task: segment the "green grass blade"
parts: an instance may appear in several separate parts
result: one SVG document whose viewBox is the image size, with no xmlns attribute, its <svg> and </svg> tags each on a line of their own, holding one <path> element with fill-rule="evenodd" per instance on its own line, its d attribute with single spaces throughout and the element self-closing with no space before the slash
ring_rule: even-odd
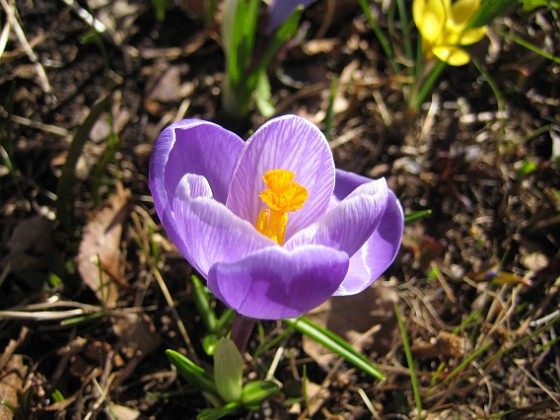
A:
<svg viewBox="0 0 560 420">
<path fill-rule="evenodd" d="M 230 325 L 235 315 L 235 311 L 231 309 L 226 309 L 218 319 L 217 321 L 217 325 L 216 330 L 219 335 L 226 327 Z"/>
<path fill-rule="evenodd" d="M 494 342 L 490 341 L 477 349 L 462 362 L 447 376 L 445 378 L 442 382 L 443 383 L 449 382 L 453 378 L 463 371 L 467 365 L 471 364 L 471 362 L 475 360 L 478 356 L 485 352 Z"/>
<path fill-rule="evenodd" d="M 397 4 L 399 12 L 403 38 L 404 42 L 404 49 L 406 58 L 408 63 L 414 63 L 415 57 L 414 50 L 412 46 L 412 40 L 410 32 L 410 20 L 407 12 L 409 5 L 405 4 L 404 0 L 397 0 Z M 413 71 L 413 67 L 409 68 L 409 72 Z"/>
<path fill-rule="evenodd" d="M 538 335 L 552 327 L 556 323 L 560 320 L 560 316 L 557 316 L 550 321 L 530 334 L 524 337 L 508 347 L 503 349 L 487 359 L 483 365 L 483 369 L 501 357 L 505 354 L 511 351 L 517 347 L 531 340 Z"/>
<path fill-rule="evenodd" d="M 73 208 L 72 189 L 75 179 L 75 172 L 77 163 L 85 144 L 88 139 L 90 131 L 94 124 L 99 118 L 109 107 L 111 103 L 111 96 L 108 95 L 92 106 L 89 114 L 79 128 L 74 137 L 68 152 L 68 156 L 57 185 L 57 216 L 63 228 L 67 231 L 72 231 L 72 214 Z"/>
<path fill-rule="evenodd" d="M 327 111 L 324 122 L 325 125 L 324 134 L 328 141 L 332 140 L 333 128 L 333 124 L 335 116 L 334 108 L 335 104 L 337 91 L 339 86 L 339 77 L 334 77 L 330 84 L 329 97 L 329 103 Z"/>
<path fill-rule="evenodd" d="M 15 101 L 16 86 L 15 82 L 12 82 L 7 93 L 4 107 L 6 111 L 6 117 L 4 120 L 0 120 L 0 147 L 2 148 L 0 157 L 10 173 L 17 177 L 17 173 L 14 164 L 14 153 L 15 149 L 14 144 L 14 140 L 12 134 L 12 118 Z"/>
<path fill-rule="evenodd" d="M 498 34 L 503 37 L 508 39 L 529 50 L 546 58 L 560 65 L 560 57 L 554 55 L 540 48 L 528 41 L 527 41 L 520 37 L 500 31 Z"/>
<path fill-rule="evenodd" d="M 217 5 L 217 0 L 206 0 L 204 3 L 204 19 L 205 25 L 206 27 L 210 27 L 213 23 L 214 22 Z"/>
<path fill-rule="evenodd" d="M 287 319 L 283 320 L 289 325 L 292 326 L 302 333 L 310 337 L 330 350 L 336 353 L 360 369 L 374 377 L 383 380 L 385 379 L 385 375 L 380 371 L 364 356 L 353 348 L 349 343 L 339 336 L 325 328 L 321 327 L 305 318 L 302 317 L 293 319 Z"/>
<path fill-rule="evenodd" d="M 112 117 L 110 117 L 108 122 L 111 129 L 107 141 L 107 147 L 94 171 L 91 190 L 94 204 L 97 208 L 101 201 L 101 186 L 103 183 L 103 176 L 110 163 L 114 160 L 116 152 L 120 143 L 120 138 L 114 131 Z"/>
<path fill-rule="evenodd" d="M 397 303 L 394 303 L 394 308 L 403 344 L 403 346 L 409 369 L 409 372 L 415 400 L 418 415 L 417 419 L 422 420 L 422 406 L 420 392 L 417 378 L 414 366 L 414 361 L 411 350 L 401 312 L 399 307 Z"/>
<path fill-rule="evenodd" d="M 385 54 L 389 60 L 394 73 L 399 75 L 400 69 L 389 43 L 383 32 L 375 19 L 372 14 L 367 0 L 358 0 L 359 3 L 365 15 Z"/>
<path fill-rule="evenodd" d="M 496 17 L 501 16 L 507 13 L 510 8 L 519 3 L 519 0 L 486 0 L 481 2 L 481 4 L 479 8 L 473 17 L 470 22 L 469 27 L 478 27 L 487 25 L 491 23 Z"/>
<path fill-rule="evenodd" d="M 405 224 L 409 224 L 417 220 L 430 216 L 432 213 L 431 209 L 424 209 L 426 210 L 421 210 L 405 215 L 405 221 L 404 219 Z"/>
<path fill-rule="evenodd" d="M 256 86 L 258 73 L 266 70 L 268 66 L 279 50 L 285 43 L 295 35 L 299 27 L 299 22 L 303 11 L 303 7 L 298 7 L 282 24 L 276 31 L 267 45 L 265 50 L 261 54 L 253 63 L 247 78 L 246 83 L 250 86 Z"/>
</svg>

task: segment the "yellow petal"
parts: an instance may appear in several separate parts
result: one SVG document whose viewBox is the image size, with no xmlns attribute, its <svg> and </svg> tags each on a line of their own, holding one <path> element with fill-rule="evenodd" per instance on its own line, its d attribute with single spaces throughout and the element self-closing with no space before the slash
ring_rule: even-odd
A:
<svg viewBox="0 0 560 420">
<path fill-rule="evenodd" d="M 425 0 L 413 0 L 413 2 L 412 13 L 414 22 L 418 29 L 419 28 L 420 28 L 424 11 L 426 4 L 425 5 Z"/>
<path fill-rule="evenodd" d="M 481 40 L 485 35 L 487 31 L 487 27 L 485 25 L 484 27 L 480 27 L 466 30 L 462 33 L 458 41 L 459 44 L 464 45 L 469 45 L 477 42 Z"/>
<path fill-rule="evenodd" d="M 455 23 L 457 25 L 466 25 L 471 19 L 474 14 L 478 9 L 480 5 L 480 0 L 457 0 L 451 7 L 451 18 Z"/>
<path fill-rule="evenodd" d="M 461 66 L 467 64 L 470 60 L 470 55 L 464 50 L 460 48 L 453 46 L 439 46 L 432 49 L 435 56 L 441 60 L 452 66 Z"/>
<path fill-rule="evenodd" d="M 423 18 L 421 27 L 419 27 L 420 32 L 425 40 L 430 43 L 434 43 L 440 36 L 442 32 L 443 28 L 442 22 L 436 14 L 430 10 L 425 12 Z"/>
<path fill-rule="evenodd" d="M 449 12 L 450 6 L 450 0 L 427 0 L 425 9 L 431 11 L 435 15 L 436 15 L 440 25 L 443 25 L 446 20 L 447 20 L 447 16 Z"/>
<path fill-rule="evenodd" d="M 440 36 L 445 26 L 446 17 L 445 4 L 445 0 L 429 0 L 422 2 L 425 4 L 420 14 L 419 9 L 421 8 L 417 5 L 417 18 L 415 22 L 423 38 L 431 44 L 435 42 Z"/>
</svg>

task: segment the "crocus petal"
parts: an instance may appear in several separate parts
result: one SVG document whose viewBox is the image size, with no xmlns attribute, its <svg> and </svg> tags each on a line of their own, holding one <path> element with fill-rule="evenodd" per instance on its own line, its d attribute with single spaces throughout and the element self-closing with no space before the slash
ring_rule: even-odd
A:
<svg viewBox="0 0 560 420">
<path fill-rule="evenodd" d="M 302 118 L 292 115 L 287 115 L 270 120 L 255 132 L 247 141 L 242 151 L 233 177 L 227 202 L 227 206 L 240 217 L 255 224 L 259 213 L 265 207 L 259 197 L 260 193 L 267 188 L 262 179 L 265 172 L 275 169 L 291 170 L 295 173 L 295 181 L 307 189 L 310 195 L 302 208 L 290 214 L 285 237 L 287 240 L 295 232 L 309 225 L 325 213 L 334 187 L 335 170 L 332 155 L 327 140 L 316 126 Z"/>
<path fill-rule="evenodd" d="M 333 209 L 311 226 L 296 233 L 285 245 L 285 249 L 294 249 L 305 244 L 314 244 L 327 246 L 347 253 L 350 257 L 359 250 L 373 233 L 385 211 L 388 194 L 388 188 L 385 180 L 381 179 L 360 185 Z"/>
<path fill-rule="evenodd" d="M 424 9 L 425 7 L 425 0 L 413 0 L 412 10 L 413 20 L 418 29 L 420 27 Z"/>
<path fill-rule="evenodd" d="M 187 119 L 172 124 L 162 131 L 154 147 L 150 164 L 150 179 L 157 194 L 165 186 L 164 194 L 171 195 L 175 191 L 177 184 L 184 174 L 189 173 L 201 175 L 207 179 L 212 189 L 214 198 L 219 201 L 225 203 L 234 168 L 239 154 L 244 143 L 242 139 L 233 133 L 215 124 L 206 121 L 191 119 Z"/>
<path fill-rule="evenodd" d="M 183 241 L 182 235 L 178 230 L 172 213 L 169 209 L 178 183 L 185 173 L 195 173 L 203 176 L 209 181 L 215 199 L 225 202 L 229 185 L 237 157 L 243 145 L 243 141 L 232 133 L 214 124 L 204 121 L 192 119 L 187 119 L 172 124 L 162 131 L 157 140 L 150 159 L 149 182 L 156 210 L 169 237 L 176 244 Z"/>
<path fill-rule="evenodd" d="M 413 19 L 423 38 L 427 43 L 432 44 L 438 39 L 444 27 L 446 19 L 446 4 L 440 0 L 415 0 L 413 4 Z"/>
<path fill-rule="evenodd" d="M 376 229 L 364 245 L 350 260 L 350 264 L 348 272 L 343 282 L 334 294 L 339 296 L 347 295 L 351 295 L 359 293 L 371 285 L 393 262 L 399 250 L 402 238 L 404 227 L 404 216 L 402 208 L 398 200 L 393 192 L 389 191 L 387 203 L 385 211 Z"/>
<path fill-rule="evenodd" d="M 467 64 L 470 60 L 470 55 L 463 49 L 459 47 L 447 45 L 445 46 L 439 46 L 432 49 L 433 54 L 442 61 L 443 61 L 452 66 L 461 66 Z"/>
<path fill-rule="evenodd" d="M 404 226 L 404 215 L 400 203 L 393 192 L 389 191 L 385 212 L 381 218 L 377 228 L 359 251 L 351 257 L 348 273 L 335 295 L 350 295 L 358 293 L 368 287 L 385 271 L 395 258 L 400 247 Z M 336 181 L 334 193 L 334 200 L 339 201 L 344 199 L 357 188 L 361 185 L 370 182 L 372 179 L 350 172 L 336 169 Z"/>
<path fill-rule="evenodd" d="M 180 233 L 180 241 L 176 241 L 175 244 L 188 261 L 206 278 L 210 267 L 217 262 L 225 262 L 236 261 L 257 250 L 270 246 L 278 247 L 276 243 L 260 234 L 255 229 L 250 223 L 239 218 L 222 204 L 211 198 L 211 191 L 207 180 L 199 175 L 187 174 L 181 179 L 172 202 L 173 219 L 177 229 Z"/>
<path fill-rule="evenodd" d="M 272 0 L 268 9 L 268 19 L 266 27 L 266 33 L 269 34 L 271 33 L 281 26 L 283 22 L 287 20 L 299 4 L 305 8 L 317 0 Z"/>
<path fill-rule="evenodd" d="M 456 0 L 451 6 L 451 18 L 455 24 L 460 25 L 466 25 L 471 19 L 474 14 L 478 9 L 480 5 L 480 0 Z"/>
<path fill-rule="evenodd" d="M 461 33 L 458 43 L 462 45 L 468 45 L 473 44 L 481 40 L 485 36 L 487 31 L 487 27 L 479 27 L 477 28 L 467 29 Z"/>
<path fill-rule="evenodd" d="M 345 253 L 318 246 L 308 246 L 289 252 L 279 247 L 266 248 L 236 262 L 215 264 L 210 270 L 208 278 L 208 286 L 217 297 L 239 313 L 248 317 L 260 319 L 279 319 L 296 317 L 319 305 L 328 299 L 339 286 L 347 271 L 348 265 L 348 257 Z"/>
<path fill-rule="evenodd" d="M 351 193 L 359 186 L 368 182 L 372 182 L 372 179 L 355 173 L 346 171 L 341 169 L 336 169 L 336 173 L 334 193 L 335 198 L 339 201 L 341 201 L 345 198 Z"/>
</svg>

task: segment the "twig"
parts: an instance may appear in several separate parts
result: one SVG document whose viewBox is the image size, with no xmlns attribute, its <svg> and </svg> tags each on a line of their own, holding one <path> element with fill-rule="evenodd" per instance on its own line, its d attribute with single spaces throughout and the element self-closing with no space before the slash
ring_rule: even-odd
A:
<svg viewBox="0 0 560 420">
<path fill-rule="evenodd" d="M 547 389 L 545 385 L 541 382 L 521 365 L 521 361 L 514 359 L 514 362 L 521 371 L 540 388 L 556 403 L 559 408 L 560 406 L 560 402 L 549 389 Z"/>
<path fill-rule="evenodd" d="M 0 116 L 7 118 L 9 117 L 12 121 L 23 126 L 29 127 L 40 130 L 45 132 L 63 137 L 65 137 L 70 134 L 68 130 L 62 127 L 31 120 L 27 118 L 12 114 L 10 116 L 0 105 Z"/>
<path fill-rule="evenodd" d="M 34 64 L 42 89 L 50 96 L 54 99 L 52 92 L 52 88 L 48 80 L 46 73 L 37 56 L 28 42 L 24 32 L 16 17 L 12 6 L 5 0 L 0 0 L 0 2 L 6 14 L 8 20 L 12 26 L 18 40 L 24 49 L 30 61 Z"/>
<path fill-rule="evenodd" d="M 373 418 L 377 420 L 381 420 L 381 418 L 375 409 L 371 401 L 367 396 L 365 392 L 361 387 L 357 387 L 356 390 L 362 399 L 364 403 L 372 415 L 372 419 Z"/>
<path fill-rule="evenodd" d="M 269 368 L 265 377 L 265 380 L 271 380 L 274 376 L 274 374 L 277 368 L 285 350 L 283 346 L 279 346 L 277 350 Z"/>
<path fill-rule="evenodd" d="M 185 343 L 190 354 L 189 356 L 194 362 L 198 363 L 196 353 L 184 324 L 179 315 L 175 306 L 174 302 L 162 276 L 157 267 L 153 266 L 153 272 L 156 279 L 160 288 L 177 324 L 180 333 Z"/>
<path fill-rule="evenodd" d="M 74 310 L 60 311 L 38 311 L 34 312 L 16 311 L 0 311 L 0 319 L 27 320 L 35 320 L 39 321 L 50 320 L 56 320 L 65 319 L 86 314 L 86 312 L 82 309 L 72 309 Z"/>
<path fill-rule="evenodd" d="M 25 339 L 29 332 L 29 328 L 23 326 L 16 341 L 11 339 L 0 357 L 0 373 L 14 352 Z"/>
</svg>

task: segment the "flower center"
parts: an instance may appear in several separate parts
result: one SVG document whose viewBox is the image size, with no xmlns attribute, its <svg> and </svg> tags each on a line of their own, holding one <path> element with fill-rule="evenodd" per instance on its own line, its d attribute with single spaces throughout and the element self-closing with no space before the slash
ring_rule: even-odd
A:
<svg viewBox="0 0 560 420">
<path fill-rule="evenodd" d="M 306 188 L 293 181 L 295 177 L 295 172 L 282 169 L 274 169 L 266 172 L 263 177 L 264 182 L 268 188 L 262 191 L 259 196 L 263 202 L 270 209 L 263 209 L 259 214 L 256 224 L 256 229 L 261 233 L 272 239 L 282 246 L 283 244 L 288 218 L 287 212 L 294 212 L 302 208 L 308 197 L 308 192 Z"/>
</svg>

